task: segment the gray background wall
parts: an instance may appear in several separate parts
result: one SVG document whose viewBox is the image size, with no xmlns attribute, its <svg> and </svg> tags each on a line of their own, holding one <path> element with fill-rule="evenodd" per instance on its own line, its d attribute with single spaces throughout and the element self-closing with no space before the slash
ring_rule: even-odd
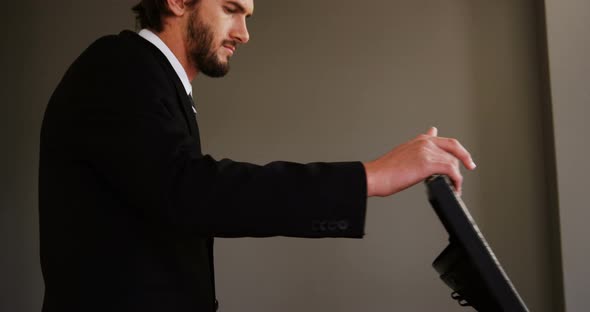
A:
<svg viewBox="0 0 590 312">
<path fill-rule="evenodd" d="M 590 166 L 586 157 L 590 151 L 590 145 L 585 134 L 587 130 L 587 119 L 590 114 L 588 107 L 590 103 L 590 62 L 587 58 L 590 54 L 590 39 L 587 32 L 590 27 L 590 2 L 583 0 L 546 0 L 549 53 L 549 60 L 551 75 L 553 121 L 555 137 L 557 173 L 557 185 L 559 192 L 559 198 L 564 286 L 567 311 L 586 311 L 590 305 L 590 249 L 588 243 L 589 232 L 587 223 L 590 218 L 587 201 L 587 178 L 590 174 Z"/>
<path fill-rule="evenodd" d="M 298 161 L 370 160 L 435 125 L 439 127 L 441 135 L 458 137 L 472 152 L 479 167 L 474 173 L 466 173 L 464 199 L 531 311 L 560 311 L 562 302 L 556 222 L 556 206 L 551 203 L 553 161 L 546 155 L 553 139 L 544 118 L 542 40 L 538 39 L 535 1 L 435 1 L 431 0 L 357 1 L 274 0 L 257 2 L 255 15 L 250 22 L 252 41 L 236 53 L 231 74 L 220 81 L 200 77 L 194 82 L 204 151 L 218 158 L 225 157 L 262 164 L 276 159 Z M 216 240 L 217 289 L 222 311 L 382 311 L 468 311 L 450 300 L 450 292 L 438 279 L 430 264 L 446 244 L 446 234 L 427 202 L 421 185 L 389 198 L 369 200 L 366 235 L 364 240 L 327 239 L 311 240 L 281 238 Z M 51 92 L 73 59 L 97 37 L 135 26 L 129 8 L 134 1 L 85 2 L 64 0 L 50 2 L 30 0 L 11 5 L 6 22 L 13 30 L 6 35 L 11 49 L 3 48 L 1 63 L 13 75 L 0 85 L 7 99 L 2 108 L 2 140 L 7 148 L 1 157 L 3 183 L 0 210 L 0 311 L 39 311 L 43 290 L 38 257 L 36 184 L 39 129 L 43 111 Z"/>
</svg>

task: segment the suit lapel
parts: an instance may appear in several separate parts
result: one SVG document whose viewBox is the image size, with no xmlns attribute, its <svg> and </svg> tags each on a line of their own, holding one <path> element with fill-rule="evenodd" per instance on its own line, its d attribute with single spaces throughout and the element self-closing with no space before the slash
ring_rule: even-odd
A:
<svg viewBox="0 0 590 312">
<path fill-rule="evenodd" d="M 152 52 L 162 66 L 170 80 L 172 81 L 175 87 L 177 99 L 177 103 L 187 125 L 191 136 L 193 136 L 197 141 L 199 145 L 199 152 L 200 150 L 200 135 L 195 114 L 192 109 L 192 106 L 180 79 L 164 54 L 155 46 L 134 32 L 125 30 L 127 31 L 120 32 L 122 36 L 129 36 L 139 41 Z"/>
<path fill-rule="evenodd" d="M 199 132 L 196 117 L 189 99 L 189 95 L 186 94 L 186 91 L 180 80 L 171 66 L 168 66 L 173 72 L 168 74 L 173 76 L 176 89 L 177 96 L 178 102 L 183 113 L 184 117 L 187 122 L 192 136 L 196 136 L 196 138 L 199 138 Z"/>
</svg>

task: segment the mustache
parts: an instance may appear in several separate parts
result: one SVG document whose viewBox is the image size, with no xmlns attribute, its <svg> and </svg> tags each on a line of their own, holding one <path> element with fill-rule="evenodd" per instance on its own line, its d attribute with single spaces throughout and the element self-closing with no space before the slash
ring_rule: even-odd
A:
<svg viewBox="0 0 590 312">
<path fill-rule="evenodd" d="M 237 41 L 233 40 L 224 40 L 222 43 L 222 45 L 233 46 L 231 47 L 237 48 L 239 44 Z"/>
</svg>

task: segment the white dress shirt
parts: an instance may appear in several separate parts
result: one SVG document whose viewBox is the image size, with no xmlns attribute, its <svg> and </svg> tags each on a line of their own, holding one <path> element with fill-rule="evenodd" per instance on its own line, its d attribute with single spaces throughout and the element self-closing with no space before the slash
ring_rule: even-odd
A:
<svg viewBox="0 0 590 312">
<path fill-rule="evenodd" d="M 142 29 L 138 34 L 158 48 L 166 57 L 180 79 L 186 91 L 187 95 L 192 96 L 192 86 L 187 74 L 185 70 L 177 58 L 165 43 L 154 33 L 148 29 Z M 193 110 L 196 115 L 196 110 L 193 105 Z"/>
</svg>

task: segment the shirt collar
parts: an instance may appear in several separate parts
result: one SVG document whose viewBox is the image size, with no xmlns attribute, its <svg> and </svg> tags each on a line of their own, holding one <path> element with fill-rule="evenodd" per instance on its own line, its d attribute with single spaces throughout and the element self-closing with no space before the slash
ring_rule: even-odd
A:
<svg viewBox="0 0 590 312">
<path fill-rule="evenodd" d="M 180 79 L 187 93 L 188 94 L 192 94 L 192 86 L 188 77 L 185 70 L 177 58 L 169 48 L 155 33 L 147 29 L 142 29 L 138 34 L 145 39 L 157 47 L 166 57 L 174 69 L 176 73 Z"/>
</svg>

